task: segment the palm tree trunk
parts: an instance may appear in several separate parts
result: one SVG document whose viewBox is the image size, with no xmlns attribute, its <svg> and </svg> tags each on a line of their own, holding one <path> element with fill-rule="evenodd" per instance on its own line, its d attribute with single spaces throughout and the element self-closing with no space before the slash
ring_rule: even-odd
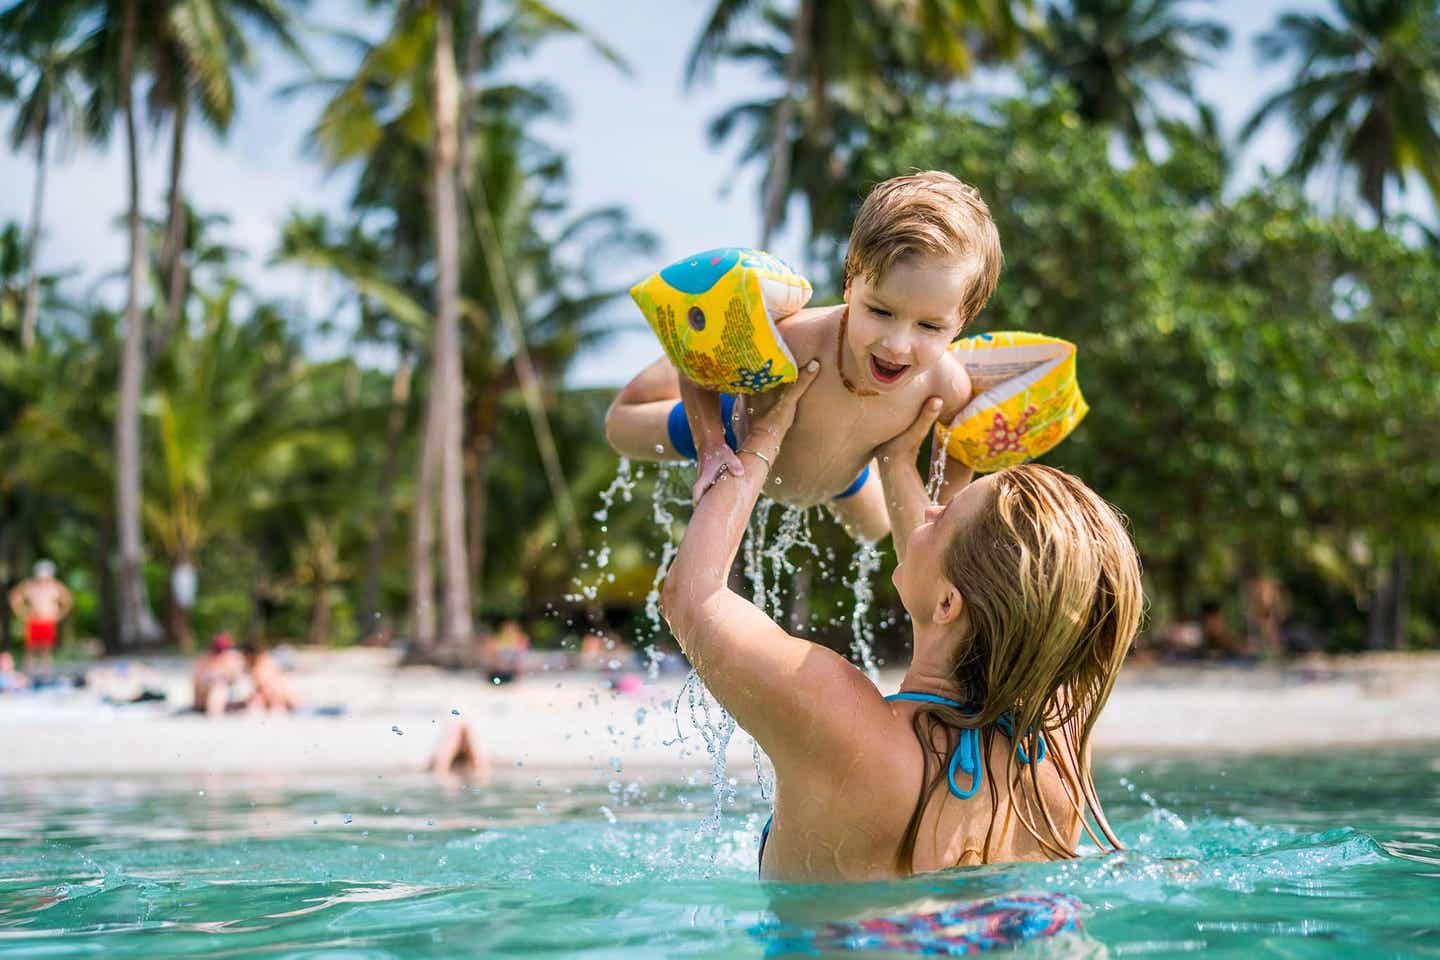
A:
<svg viewBox="0 0 1440 960">
<path fill-rule="evenodd" d="M 792 28 L 790 53 L 787 62 L 786 90 L 778 109 L 773 134 L 763 215 L 761 247 L 768 248 L 774 232 L 783 216 L 790 178 L 790 130 L 799 93 L 799 79 L 810 55 L 808 47 L 815 11 L 814 0 L 801 0 Z"/>
<path fill-rule="evenodd" d="M 434 647 L 436 640 L 434 555 L 435 537 L 434 524 L 435 520 L 434 500 L 435 476 L 438 467 L 441 436 L 439 407 L 441 399 L 434 369 L 438 366 L 438 360 L 432 356 L 431 384 L 426 406 L 412 522 L 411 647 L 415 659 L 423 659 Z"/>
<path fill-rule="evenodd" d="M 497 232 L 481 185 L 477 182 L 474 190 L 480 195 L 478 204 L 467 194 L 467 204 L 496 296 L 504 325 L 515 346 L 514 366 L 563 533 L 572 552 L 579 554 L 583 543 L 556 446 L 545 411 L 543 386 L 529 354 L 523 327 L 507 274 Z"/>
<path fill-rule="evenodd" d="M 186 217 L 182 182 L 185 138 L 187 130 L 188 98 L 182 85 L 175 98 L 172 134 L 168 224 L 162 261 L 168 275 L 167 324 L 156 339 L 157 353 L 163 350 L 165 344 L 182 323 L 186 284 L 185 267 Z"/>
<path fill-rule="evenodd" d="M 442 638 L 449 643 L 468 643 L 473 633 L 465 542 L 463 456 L 463 384 L 460 366 L 459 311 L 459 206 L 455 175 L 457 155 L 458 84 L 453 45 L 453 13 L 450 0 L 438 0 L 436 7 L 436 40 L 433 70 L 435 129 L 432 162 L 434 221 L 437 271 L 436 286 L 436 386 L 441 387 L 441 460 Z"/>
<path fill-rule="evenodd" d="M 35 342 L 38 317 L 38 254 L 46 173 L 46 148 L 49 123 L 46 117 L 39 122 L 36 140 L 36 179 L 32 202 L 32 210 L 27 253 L 27 284 L 22 317 L 21 336 L 22 351 L 29 351 Z"/>
<path fill-rule="evenodd" d="M 175 570 L 193 564 L 193 558 L 189 549 L 182 544 L 172 569 L 171 587 L 168 599 L 167 616 L 167 632 L 171 641 L 183 652 L 190 653 L 195 649 L 195 641 L 188 611 L 175 590 Z"/>
<path fill-rule="evenodd" d="M 143 577 L 143 540 L 141 520 L 139 405 L 143 386 L 145 333 L 144 314 L 140 306 L 141 288 L 144 281 L 144 255 L 140 213 L 140 177 L 133 95 L 134 67 L 138 28 L 138 0 L 127 0 L 124 15 L 120 71 L 121 99 L 126 125 L 129 174 L 129 202 L 127 218 L 129 237 L 129 285 L 124 317 L 125 328 L 115 435 L 117 533 L 119 551 L 117 577 L 120 644 L 125 648 L 155 640 L 159 629 L 149 608 Z"/>
<path fill-rule="evenodd" d="M 378 508 L 368 555 L 362 595 L 361 612 L 363 619 L 360 632 L 362 641 L 384 627 L 379 600 L 380 583 L 383 570 L 385 551 L 394 515 L 391 506 L 394 484 L 398 470 L 400 442 L 407 418 L 413 363 L 410 355 L 403 355 L 392 382 L 392 406 L 387 423 L 385 455 L 378 484 L 377 499 Z"/>
<path fill-rule="evenodd" d="M 488 517 L 488 480 L 494 464 L 495 436 L 498 425 L 498 404 L 500 391 L 495 383 L 483 385 L 477 399 L 467 459 L 470 489 L 468 515 L 469 525 L 469 581 L 476 592 L 475 601 L 479 606 L 483 585 Z"/>
</svg>

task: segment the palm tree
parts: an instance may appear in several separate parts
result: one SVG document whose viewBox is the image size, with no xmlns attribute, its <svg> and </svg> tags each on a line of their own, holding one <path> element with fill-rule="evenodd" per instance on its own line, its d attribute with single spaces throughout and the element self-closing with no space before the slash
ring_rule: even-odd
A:
<svg viewBox="0 0 1440 960">
<path fill-rule="evenodd" d="M 1406 173 L 1418 173 L 1440 204 L 1440 19 L 1431 0 L 1336 0 L 1334 21 L 1320 14 L 1287 13 L 1256 42 L 1262 59 L 1267 63 L 1294 58 L 1298 64 L 1290 85 L 1266 99 L 1242 128 L 1241 139 L 1247 139 L 1278 114 L 1284 116 L 1298 140 L 1286 174 L 1302 180 L 1331 162 L 1353 171 L 1358 179 L 1358 193 L 1382 225 L 1386 222 L 1385 186 L 1391 181 L 1403 192 Z"/>
<path fill-rule="evenodd" d="M 167 279 L 167 322 L 156 339 L 160 345 L 179 324 L 185 301 L 185 204 L 182 181 L 189 112 L 192 99 L 208 125 L 217 135 L 226 133 L 235 113 L 235 81 L 237 72 L 252 72 L 254 57 L 248 34 L 258 32 L 301 61 L 306 57 L 295 35 L 294 18 L 288 7 L 304 7 L 309 0 L 170 0 L 159 20 L 160 32 L 149 39 L 154 79 L 150 97 L 150 119 L 158 125 L 168 114 L 172 121 L 168 200 L 169 214 L 161 267 Z"/>
<path fill-rule="evenodd" d="M 589 38 L 576 24 L 536 0 L 517 0 L 495 28 L 484 29 L 479 0 L 410 0 L 399 7 L 390 34 L 377 45 L 358 41 L 363 56 L 356 75 L 338 82 L 320 81 L 336 91 L 323 109 L 313 137 L 328 163 L 335 165 L 364 157 L 367 161 L 356 198 L 368 191 L 387 196 L 406 180 L 372 173 L 396 167 L 412 175 L 419 160 L 427 166 L 425 193 L 430 195 L 428 237 L 421 234 L 423 218 L 413 202 L 414 191 L 388 206 L 411 249 L 433 259 L 435 279 L 431 300 L 435 321 L 431 352 L 431 384 L 420 456 L 413 537 L 413 619 L 417 648 L 424 650 L 434 641 L 430 555 L 435 537 L 430 497 L 438 474 L 440 495 L 443 616 L 441 640 L 469 638 L 471 613 L 464 515 L 462 432 L 464 385 L 460 364 L 460 249 L 461 217 L 469 172 L 459 168 L 462 154 L 469 158 L 473 93 L 469 86 L 477 74 L 497 70 L 501 53 L 524 52 L 540 39 L 565 32 Z M 463 51 L 464 73 L 456 66 L 456 49 Z M 486 264 L 504 278 L 504 263 Z M 615 57 L 606 47 L 592 41 L 604 56 Z M 544 421 L 543 411 L 536 411 L 537 432 Z"/>
<path fill-rule="evenodd" d="M 826 156 L 830 147 L 830 122 L 837 84 L 889 102 L 888 90 L 909 85 L 936 87 L 968 72 L 979 58 L 1013 53 L 1019 33 L 1011 0 L 908 0 L 899 4 L 882 0 L 800 0 L 793 16 L 780 13 L 769 0 L 717 0 L 686 62 L 685 85 L 690 86 L 723 58 L 756 52 L 740 35 L 742 27 L 751 20 L 787 24 L 788 39 L 783 50 L 783 93 L 773 102 L 774 116 L 766 125 L 771 133 L 765 171 L 761 247 L 766 246 L 784 218 L 785 206 L 795 188 L 792 161 L 796 140 L 807 139 L 813 152 Z"/>
<path fill-rule="evenodd" d="M 157 365 L 154 388 L 147 404 L 147 415 L 153 422 L 146 458 L 155 468 L 148 472 L 145 502 L 146 524 L 174 570 L 197 567 L 202 550 L 217 537 L 238 532 L 261 504 L 274 502 L 276 492 L 300 462 L 313 472 L 328 463 L 346 463 L 350 441 L 330 398 L 344 395 L 338 381 L 349 366 L 348 360 L 322 364 L 303 363 L 298 340 L 267 319 L 263 307 L 247 320 L 237 319 L 235 301 L 241 291 L 234 280 L 225 280 L 212 292 L 203 293 L 203 324 L 193 335 L 185 323 L 176 329 L 167 353 Z M 170 637 L 184 649 L 192 647 L 188 613 L 182 599 L 172 590 L 168 617 Z M 352 410 L 344 416 L 354 420 L 364 412 Z"/>
<path fill-rule="evenodd" d="M 60 136 L 61 144 L 80 129 L 82 109 L 79 77 L 85 51 L 77 44 L 70 10 L 60 9 L 58 15 L 35 22 L 30 30 L 11 34 L 9 57 L 20 73 L 14 94 L 18 104 L 10 138 L 13 150 L 20 150 L 28 141 L 34 143 L 36 175 L 27 245 L 27 282 L 21 326 L 21 347 L 27 351 L 34 343 L 40 294 L 37 261 L 40 244 L 47 157 L 52 132 Z M 7 35 L 5 24 L 0 21 L 0 35 Z"/>
<path fill-rule="evenodd" d="M 1180 10 L 1187 0 L 1070 0 L 1049 5 L 1042 28 L 1030 31 L 1029 38 L 1034 58 L 1043 75 L 1068 85 L 1078 99 L 1077 113 L 1089 122 L 1111 126 L 1120 132 L 1135 155 L 1147 157 L 1146 133 L 1164 117 L 1151 94 L 1158 89 L 1170 90 L 1195 104 L 1193 73 L 1207 64 L 1206 53 L 1226 48 L 1230 31 L 1219 22 L 1185 17 Z"/>
</svg>

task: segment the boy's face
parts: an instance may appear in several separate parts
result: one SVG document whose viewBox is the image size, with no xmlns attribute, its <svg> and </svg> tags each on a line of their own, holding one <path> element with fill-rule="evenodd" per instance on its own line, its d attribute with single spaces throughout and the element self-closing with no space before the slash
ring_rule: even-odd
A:
<svg viewBox="0 0 1440 960">
<path fill-rule="evenodd" d="M 856 380 L 880 391 L 892 391 L 938 363 L 961 328 L 960 304 L 974 281 L 974 266 L 964 259 L 947 259 L 926 255 L 914 255 L 901 258 L 880 278 L 853 277 L 843 297 L 849 306 L 847 351 L 860 368 Z"/>
</svg>

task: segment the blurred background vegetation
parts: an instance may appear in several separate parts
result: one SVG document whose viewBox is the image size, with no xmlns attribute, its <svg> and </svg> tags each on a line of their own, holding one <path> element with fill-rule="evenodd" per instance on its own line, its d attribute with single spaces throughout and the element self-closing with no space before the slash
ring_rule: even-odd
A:
<svg viewBox="0 0 1440 960">
<path fill-rule="evenodd" d="M 543 645 L 604 624 L 635 639 L 650 636 L 643 610 L 662 540 L 649 508 L 654 468 L 602 524 L 591 518 L 617 469 L 601 428 L 612 391 L 565 388 L 573 361 L 616 331 L 604 312 L 636 277 L 600 271 L 617 250 L 643 265 L 655 243 L 624 208 L 579 209 L 571 198 L 569 160 L 536 130 L 563 105 L 547 83 L 517 83 L 511 68 L 555 36 L 581 37 L 615 71 L 628 69 L 604 37 L 538 0 L 371 0 L 356 11 L 387 28 L 378 37 L 330 35 L 352 52 L 350 72 L 328 77 L 310 62 L 300 0 L 12 0 L 0 3 L 0 82 L 12 148 L 32 157 L 38 173 L 28 222 L 0 224 L 0 580 L 12 585 L 42 556 L 55 560 L 79 602 L 69 636 L 100 638 L 107 652 L 193 645 L 216 629 L 325 645 L 404 637 L 421 658 L 465 642 L 500 616 L 522 616 Z M 1440 225 L 1386 208 L 1399 189 L 1440 196 L 1440 15 L 1430 0 L 1337 0 L 1325 13 L 1284 13 L 1260 39 L 1256 55 L 1290 69 L 1240 133 L 1284 126 L 1295 142 L 1288 168 L 1238 192 L 1231 181 L 1235 150 L 1195 92 L 1194 73 L 1231 40 L 1221 8 L 1175 0 L 713 0 L 678 84 L 707 84 L 719 63 L 755 64 L 775 82 L 712 118 L 713 141 L 761 173 L 761 237 L 715 237 L 715 244 L 767 242 L 798 214 L 818 303 L 833 299 L 851 215 L 871 183 L 914 168 L 944 168 L 979 186 L 996 217 L 1007 257 L 999 291 L 975 329 L 1027 328 L 1075 340 L 1091 415 L 1046 461 L 1078 473 L 1127 513 L 1146 562 L 1152 637 L 1218 603 L 1239 630 L 1285 629 L 1281 645 L 1334 650 L 1436 646 L 1440 629 Z M 351 356 L 322 361 L 307 354 L 307 333 L 327 319 L 248 290 L 228 243 L 225 198 L 187 193 L 184 150 L 197 121 L 222 134 L 236 115 L 235 85 L 262 43 L 288 52 L 307 78 L 275 92 L 315 103 L 310 161 L 357 174 L 346 215 L 297 210 L 273 241 L 273 258 L 337 280 L 354 334 Z M 45 223 L 44 176 L 60 145 L 89 150 L 115 136 L 128 150 L 127 263 L 113 265 L 127 292 L 123 308 L 36 264 Z M 819 635 L 845 647 L 854 599 L 843 574 L 854 548 L 828 519 L 811 523 L 825 566 L 804 597 Z M 143 206 L 136 147 L 142 123 L 170 138 L 164 206 Z M 1344 184 L 1334 203 L 1317 206 L 1303 186 L 1319 175 Z M 877 585 L 881 620 L 897 612 L 886 564 Z M 200 590 L 189 604 L 175 571 L 195 571 Z M 0 637 L 19 636 L 7 610 Z M 388 361 L 361 364 L 371 346 Z"/>
</svg>

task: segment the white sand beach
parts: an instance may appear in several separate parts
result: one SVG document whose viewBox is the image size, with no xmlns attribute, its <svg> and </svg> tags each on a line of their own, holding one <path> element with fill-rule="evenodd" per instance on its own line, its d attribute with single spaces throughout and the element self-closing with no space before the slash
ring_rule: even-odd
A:
<svg viewBox="0 0 1440 960">
<path fill-rule="evenodd" d="M 497 687 L 473 673 L 397 666 L 398 654 L 387 650 L 295 651 L 291 678 L 305 703 L 345 705 L 343 716 L 232 715 L 217 719 L 178 714 L 190 701 L 188 662 L 178 658 L 147 660 L 169 694 L 166 702 L 109 707 L 86 689 L 0 695 L 0 778 L 35 775 L 410 772 L 422 769 L 444 727 L 458 716 L 484 744 L 497 770 L 526 768 L 613 771 L 618 763 L 628 770 L 708 771 L 711 765 L 703 739 L 691 723 L 687 696 L 675 710 L 684 677 L 670 673 L 627 694 L 613 690 L 606 674 L 541 671 Z M 1097 753 L 1248 753 L 1440 743 L 1440 654 L 1390 654 L 1308 660 L 1301 664 L 1250 667 L 1190 666 L 1127 667 L 1097 729 Z M 739 731 L 728 746 L 731 771 L 750 769 L 751 740 Z M 899 684 L 899 672 L 881 677 L 887 693 Z"/>
</svg>

